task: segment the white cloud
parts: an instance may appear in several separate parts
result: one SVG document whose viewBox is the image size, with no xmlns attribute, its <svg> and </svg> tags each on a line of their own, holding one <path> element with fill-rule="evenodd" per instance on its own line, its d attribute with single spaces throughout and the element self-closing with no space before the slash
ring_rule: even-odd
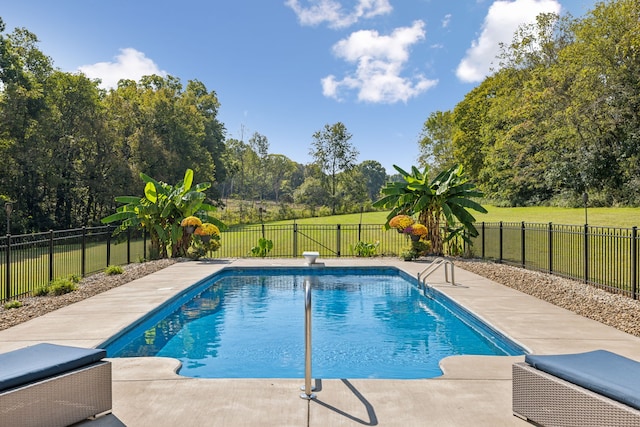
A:
<svg viewBox="0 0 640 427">
<path fill-rule="evenodd" d="M 522 0 L 508 1 L 500 0 L 493 3 L 490 7 L 482 27 L 482 31 L 478 39 L 474 40 L 456 70 L 457 77 L 464 82 L 479 82 L 489 75 L 492 67 L 498 68 L 494 62 L 499 51 L 500 43 L 510 44 L 518 27 L 524 24 L 533 24 L 540 13 L 560 13 L 561 5 L 555 0 Z"/>
<path fill-rule="evenodd" d="M 95 64 L 82 66 L 78 69 L 89 78 L 101 80 L 100 87 L 107 89 L 117 87 L 118 80 L 127 79 L 138 81 L 142 76 L 155 74 L 163 76 L 168 74 L 164 71 L 160 70 L 153 60 L 146 57 L 144 53 L 138 51 L 132 48 L 120 49 L 120 54 L 115 57 L 115 62 L 100 62 Z"/>
<path fill-rule="evenodd" d="M 411 46 L 425 38 L 424 22 L 418 20 L 410 27 L 397 28 L 390 36 L 379 35 L 377 31 L 367 30 L 354 32 L 346 39 L 341 40 L 333 46 L 333 51 L 336 56 L 357 65 L 356 71 L 339 81 L 333 74 L 322 79 L 323 95 L 337 99 L 341 99 L 341 92 L 354 90 L 358 92 L 358 100 L 375 103 L 394 103 L 400 101 L 405 102 L 409 99 L 416 96 L 437 84 L 437 80 L 430 80 L 419 74 L 410 78 L 401 76 L 402 69 L 409 58 L 409 50 Z"/>
<path fill-rule="evenodd" d="M 299 0 L 288 0 L 284 3 L 296 13 L 300 24 L 314 26 L 327 22 L 330 28 L 345 28 L 355 23 L 362 18 L 371 18 L 376 16 L 390 13 L 393 10 L 388 0 L 358 0 L 352 11 L 345 11 L 341 3 L 335 0 L 307 0 L 308 6 L 304 8 Z"/>
<path fill-rule="evenodd" d="M 442 22 L 442 28 L 447 28 L 449 25 L 451 21 L 452 15 L 450 14 L 446 14 L 443 19 Z"/>
</svg>

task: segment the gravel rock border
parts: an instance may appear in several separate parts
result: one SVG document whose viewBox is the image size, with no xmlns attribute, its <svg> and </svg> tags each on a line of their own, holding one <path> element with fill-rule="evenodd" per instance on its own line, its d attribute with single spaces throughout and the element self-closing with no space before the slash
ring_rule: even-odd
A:
<svg viewBox="0 0 640 427">
<path fill-rule="evenodd" d="M 474 260 L 465 260 L 455 259 L 456 266 L 517 290 L 571 311 L 582 316 L 616 328 L 624 332 L 640 337 L 640 301 L 618 294 L 614 294 L 587 284 L 558 276 L 493 262 Z"/>
<path fill-rule="evenodd" d="M 640 337 L 640 301 L 608 292 L 580 282 L 544 273 L 498 263 L 476 260 L 456 259 L 454 265 L 499 283 L 571 311 L 582 316 L 595 320 L 633 335 Z M 85 299 L 152 273 L 178 262 L 175 258 L 154 261 L 124 266 L 124 273 L 120 275 L 107 275 L 100 273 L 84 278 L 76 291 L 60 296 L 34 297 L 21 300 L 23 307 L 13 309 L 6 309 L 0 305 L 0 330 L 6 329 L 70 304 Z"/>
<path fill-rule="evenodd" d="M 21 299 L 22 307 L 10 309 L 5 309 L 4 304 L 0 305 L 0 330 L 6 329 L 73 303 L 80 301 L 150 274 L 162 269 L 177 262 L 177 259 L 164 259 L 160 260 L 131 264 L 123 266 L 124 273 L 116 275 L 107 275 L 103 273 L 98 273 L 87 277 L 81 280 L 77 290 L 60 296 L 54 296 L 32 297 Z"/>
</svg>

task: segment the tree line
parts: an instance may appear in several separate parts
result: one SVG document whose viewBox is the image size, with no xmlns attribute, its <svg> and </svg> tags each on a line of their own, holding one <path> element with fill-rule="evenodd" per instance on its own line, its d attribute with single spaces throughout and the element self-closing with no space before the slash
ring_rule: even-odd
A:
<svg viewBox="0 0 640 427">
<path fill-rule="evenodd" d="M 267 136 L 255 133 L 246 141 L 226 138 L 226 129 L 217 117 L 220 106 L 216 93 L 197 80 L 189 80 L 185 86 L 177 77 L 146 76 L 137 81 L 121 80 L 115 89 L 101 90 L 98 80 L 89 79 L 81 73 L 68 73 L 55 68 L 52 59 L 39 50 L 37 36 L 23 27 L 6 34 L 4 22 L 0 20 L 0 191 L 0 201 L 12 204 L 11 229 L 13 234 L 100 224 L 101 219 L 113 213 L 116 208 L 115 196 L 127 195 L 142 196 L 140 176 L 146 174 L 161 182 L 176 182 L 191 168 L 198 180 L 213 183 L 209 203 L 215 204 L 228 197 L 252 200 L 271 200 L 284 203 L 295 202 L 314 207 L 327 205 L 333 213 L 355 211 L 371 205 L 387 178 L 384 168 L 377 161 L 366 161 L 356 165 L 357 152 L 349 142 L 351 136 L 342 123 L 330 125 L 313 135 L 313 164 L 302 165 L 282 155 L 270 153 Z M 6 218 L 4 210 L 0 210 L 0 217 Z"/>
<path fill-rule="evenodd" d="M 269 142 L 267 137 L 256 132 L 246 142 L 231 138 L 226 141 L 224 158 L 228 174 L 215 185 L 222 200 L 231 198 L 260 201 L 268 200 L 281 204 L 294 203 L 308 207 L 311 211 L 316 212 L 319 207 L 327 207 L 330 214 L 355 212 L 364 209 L 369 210 L 377 198 L 382 187 L 389 178 L 384 167 L 376 160 L 366 160 L 357 164 L 358 152 L 349 141 L 352 136 L 343 123 L 339 122 L 331 125 L 328 124 L 313 134 L 309 151 L 313 159 L 310 164 L 304 165 L 294 161 L 281 154 L 273 154 L 269 152 Z"/>
<path fill-rule="evenodd" d="M 83 74 L 63 72 L 54 67 L 52 59 L 39 50 L 37 36 L 22 27 L 7 33 L 0 17 L 0 201 L 12 203 L 11 231 L 19 233 L 93 225 L 116 210 L 115 195 L 143 195 L 139 187 L 141 172 L 161 182 L 177 182 L 189 168 L 200 182 L 212 182 L 208 203 L 221 205 L 227 198 L 302 204 L 315 211 L 320 207 L 329 213 L 355 212 L 372 207 L 386 181 L 402 178 L 387 175 L 380 163 L 372 159 L 357 163 L 358 152 L 350 142 L 351 135 L 343 123 L 327 124 L 311 136 L 310 152 L 314 162 L 302 165 L 281 154 L 270 153 L 268 137 L 256 132 L 248 140 L 227 138 L 225 126 L 217 119 L 220 106 L 216 93 L 197 80 L 190 80 L 184 85 L 177 77 L 145 76 L 138 81 L 121 80 L 116 88 L 105 90 Z M 502 45 L 498 70 L 469 92 L 451 111 L 434 111 L 427 117 L 419 143 L 421 154 L 417 165 L 427 166 L 435 176 L 459 163 L 485 197 L 505 205 L 552 204 L 579 205 L 585 192 L 591 205 L 640 204 L 640 4 L 635 0 L 612 0 L 598 4 L 582 18 L 542 14 L 535 24 L 521 27 L 509 44 Z"/>
<path fill-rule="evenodd" d="M 581 205 L 585 192 L 590 204 L 608 206 L 619 204 L 640 205 L 640 3 L 636 0 L 613 0 L 599 3 L 581 19 L 544 13 L 538 17 L 536 24 L 520 27 L 510 44 L 501 45 L 498 70 L 471 91 L 451 111 L 437 111 L 430 114 L 424 124 L 420 142 L 421 154 L 419 163 L 440 172 L 459 162 L 487 197 L 505 205 L 516 206 L 539 204 Z"/>
</svg>

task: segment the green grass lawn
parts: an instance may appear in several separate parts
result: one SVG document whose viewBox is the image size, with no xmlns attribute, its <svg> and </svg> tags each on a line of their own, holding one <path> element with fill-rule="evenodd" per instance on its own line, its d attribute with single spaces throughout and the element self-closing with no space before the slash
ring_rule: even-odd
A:
<svg viewBox="0 0 640 427">
<path fill-rule="evenodd" d="M 510 222 L 547 223 L 574 225 L 583 225 L 585 220 L 585 210 L 581 208 L 535 207 L 527 207 L 505 208 L 486 205 L 488 214 L 472 213 L 478 222 Z M 634 226 L 640 226 L 640 208 L 623 208 L 588 208 L 587 217 L 589 225 L 630 228 Z M 386 220 L 387 212 L 371 212 L 362 214 L 353 214 L 308 218 L 296 220 L 298 224 L 383 224 Z M 293 220 L 272 222 L 271 224 L 292 224 Z"/>
<path fill-rule="evenodd" d="M 385 224 L 388 212 L 368 212 L 361 215 L 360 213 L 320 217 L 305 218 L 301 219 L 296 219 L 295 222 L 299 224 L 314 224 L 318 225 L 331 224 Z M 282 221 L 272 222 L 268 224 L 276 225 L 292 224 L 295 220 L 286 220 Z"/>
<path fill-rule="evenodd" d="M 513 222 L 546 223 L 551 222 L 555 224 L 582 225 L 585 223 L 585 208 L 534 207 L 527 207 L 505 208 L 490 206 L 484 206 L 488 210 L 488 214 L 473 213 L 478 222 Z M 594 226 L 601 226 L 630 228 L 634 226 L 640 226 L 640 208 L 625 208 L 588 208 L 587 213 L 588 224 Z"/>
</svg>

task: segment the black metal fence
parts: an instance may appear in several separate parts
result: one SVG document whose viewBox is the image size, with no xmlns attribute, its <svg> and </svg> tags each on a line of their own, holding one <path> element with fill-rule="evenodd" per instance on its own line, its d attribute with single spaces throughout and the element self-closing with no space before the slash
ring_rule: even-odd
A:
<svg viewBox="0 0 640 427">
<path fill-rule="evenodd" d="M 144 234 L 131 232 L 112 239 L 113 226 L 99 227 L 86 227 L 75 229 L 0 237 L 0 302 L 27 295 L 54 279 L 72 274 L 82 276 L 101 271 L 110 265 L 121 265 L 146 259 L 149 249 Z M 351 249 L 358 241 L 379 242 L 377 254 L 397 255 L 408 245 L 407 236 L 384 230 L 382 225 L 361 224 L 357 225 L 309 225 L 290 224 L 286 225 L 263 225 L 235 227 L 223 232 L 221 250 L 208 255 L 220 258 L 235 258 L 251 256 L 251 250 L 262 236 L 274 241 L 274 249 L 269 253 L 268 257 L 301 257 L 303 251 L 318 251 L 322 257 L 335 257 L 357 255 Z"/>
<path fill-rule="evenodd" d="M 579 280 L 614 293 L 619 293 L 634 299 L 639 299 L 638 269 L 640 262 L 640 255 L 638 251 L 638 227 L 626 228 L 602 227 L 532 223 L 500 223 L 482 223 L 477 227 L 480 233 L 474 241 L 473 254 L 480 257 Z"/>
<path fill-rule="evenodd" d="M 121 265 L 131 263 L 134 256 L 136 260 L 146 259 L 146 238 L 139 232 L 130 232 L 115 238 L 111 237 L 115 227 L 105 226 L 103 227 L 84 227 L 75 229 L 45 232 L 22 235 L 7 235 L 0 238 L 0 301 L 5 301 L 26 295 L 47 284 L 55 278 L 71 275 L 83 276 L 100 271 L 113 264 Z"/>
<path fill-rule="evenodd" d="M 222 236 L 222 247 L 215 253 L 216 257 L 226 258 L 243 257 L 251 256 L 251 248 L 257 245 L 258 240 L 263 237 L 272 240 L 274 246 L 268 257 L 300 257 L 304 251 L 318 251 L 321 257 L 330 257 L 351 256 L 358 255 L 351 249 L 359 242 L 379 243 L 375 253 L 385 255 L 398 255 L 409 245 L 407 236 L 391 230 L 385 230 L 382 224 L 363 224 L 337 225 L 333 224 L 321 225 L 296 223 L 281 225 L 258 225 L 235 227 L 224 232 Z"/>
<path fill-rule="evenodd" d="M 526 223 L 500 223 L 478 223 L 479 236 L 475 238 L 473 247 L 467 248 L 474 256 L 576 279 L 603 289 L 636 299 L 640 298 L 638 271 L 640 262 L 637 227 L 622 228 Z M 147 241 L 143 234 L 131 232 L 116 239 L 111 238 L 113 227 L 84 227 L 78 229 L 0 237 L 0 302 L 26 295 L 55 278 L 73 274 L 82 276 L 100 271 L 112 264 L 120 265 L 147 259 Z M 300 257 L 304 251 L 317 251 L 323 257 L 358 256 L 355 246 L 359 242 L 378 243 L 376 250 L 377 255 L 396 256 L 409 246 L 408 236 L 386 229 L 380 224 L 326 225 L 294 224 L 281 225 L 258 225 L 234 227 L 222 233 L 222 247 L 210 256 L 221 258 L 250 257 L 252 249 L 262 237 L 272 240 L 275 247 L 266 256 L 277 258 Z"/>
</svg>

